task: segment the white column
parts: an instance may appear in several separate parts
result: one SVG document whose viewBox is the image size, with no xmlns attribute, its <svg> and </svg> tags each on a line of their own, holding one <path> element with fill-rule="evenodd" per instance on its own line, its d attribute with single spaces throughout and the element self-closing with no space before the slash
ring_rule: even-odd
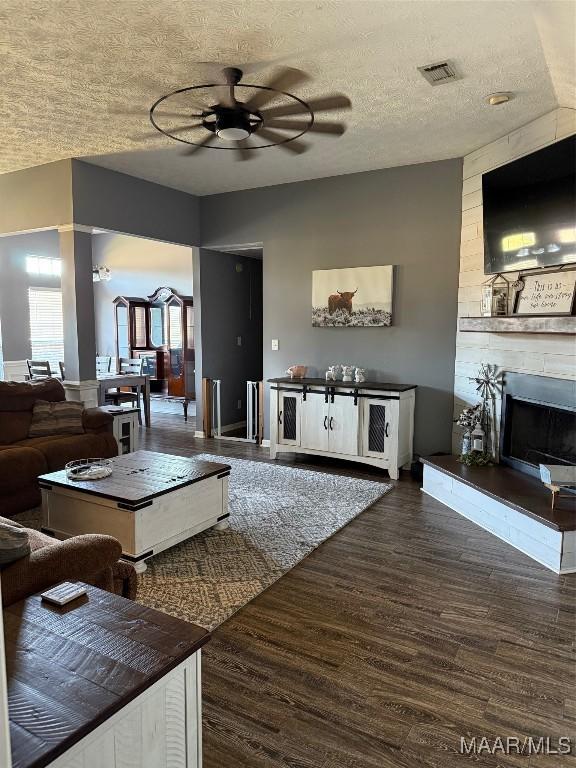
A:
<svg viewBox="0 0 576 768">
<path fill-rule="evenodd" d="M 67 399 L 84 402 L 87 408 L 98 406 L 98 383 L 96 379 L 96 345 L 92 269 L 92 236 L 90 228 L 72 224 L 59 229 L 62 266 L 62 288 L 64 331 L 64 351 L 65 379 L 64 383 Z"/>
</svg>

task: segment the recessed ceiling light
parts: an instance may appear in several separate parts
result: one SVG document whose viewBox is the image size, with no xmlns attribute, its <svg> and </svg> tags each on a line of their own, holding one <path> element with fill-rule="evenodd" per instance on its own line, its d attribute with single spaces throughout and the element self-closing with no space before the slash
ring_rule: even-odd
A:
<svg viewBox="0 0 576 768">
<path fill-rule="evenodd" d="M 506 92 L 497 92 L 499 93 L 494 93 L 486 97 L 486 101 L 489 105 L 494 106 L 500 105 L 509 102 L 513 96 L 512 93 Z"/>
</svg>

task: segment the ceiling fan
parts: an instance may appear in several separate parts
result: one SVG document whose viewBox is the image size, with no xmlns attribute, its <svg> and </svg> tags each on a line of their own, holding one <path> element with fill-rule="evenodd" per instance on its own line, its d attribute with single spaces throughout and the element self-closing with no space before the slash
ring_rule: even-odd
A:
<svg viewBox="0 0 576 768">
<path fill-rule="evenodd" d="M 310 79 L 307 75 L 299 70 L 290 68 L 281 68 L 266 85 L 242 84 L 243 71 L 235 67 L 227 67 L 221 70 L 222 81 L 180 88 L 161 97 L 150 107 L 149 115 L 152 125 L 161 134 L 189 146 L 182 154 L 191 155 L 201 148 L 235 151 L 237 158 L 241 160 L 251 159 L 255 150 L 278 146 L 294 154 L 305 152 L 309 145 L 299 139 L 307 133 L 317 133 L 339 137 L 346 129 L 345 124 L 337 122 L 317 122 L 316 113 L 334 110 L 350 109 L 352 102 L 343 94 L 334 94 L 306 101 L 288 91 Z M 140 110 L 118 110 L 116 114 L 135 114 Z M 137 138 L 147 138 L 159 135 L 153 132 Z"/>
</svg>

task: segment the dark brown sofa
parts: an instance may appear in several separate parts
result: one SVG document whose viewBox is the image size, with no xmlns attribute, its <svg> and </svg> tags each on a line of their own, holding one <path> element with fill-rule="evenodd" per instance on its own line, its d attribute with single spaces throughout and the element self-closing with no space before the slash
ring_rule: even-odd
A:
<svg viewBox="0 0 576 768">
<path fill-rule="evenodd" d="M 84 434 L 28 438 L 35 400 L 54 402 L 65 401 L 65 392 L 60 380 L 49 378 L 33 382 L 0 382 L 0 515 L 8 516 L 31 508 L 40 504 L 41 496 L 37 481 L 39 475 L 61 469 L 71 460 L 94 457 L 110 458 L 117 455 L 118 447 L 112 432 L 112 416 L 98 408 L 85 410 L 83 414 Z"/>
<path fill-rule="evenodd" d="M 119 542 L 113 537 L 99 534 L 90 534 L 72 537 L 64 541 L 60 541 L 33 529 L 27 528 L 31 552 L 2 569 L 2 604 L 6 606 L 63 581 L 82 581 L 130 599 L 136 598 L 137 578 L 134 567 L 129 563 L 119 560 L 121 549 Z M 0 517 L 0 522 L 23 527 L 11 520 Z"/>
</svg>

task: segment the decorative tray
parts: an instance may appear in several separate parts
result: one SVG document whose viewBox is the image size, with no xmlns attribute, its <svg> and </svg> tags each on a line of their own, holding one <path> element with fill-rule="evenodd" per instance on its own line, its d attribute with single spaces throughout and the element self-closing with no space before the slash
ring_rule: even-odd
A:
<svg viewBox="0 0 576 768">
<path fill-rule="evenodd" d="M 71 461 L 64 466 L 67 478 L 71 480 L 97 480 L 102 479 L 111 475 L 113 470 L 112 462 L 110 459 L 98 458 L 90 458 Z"/>
</svg>

